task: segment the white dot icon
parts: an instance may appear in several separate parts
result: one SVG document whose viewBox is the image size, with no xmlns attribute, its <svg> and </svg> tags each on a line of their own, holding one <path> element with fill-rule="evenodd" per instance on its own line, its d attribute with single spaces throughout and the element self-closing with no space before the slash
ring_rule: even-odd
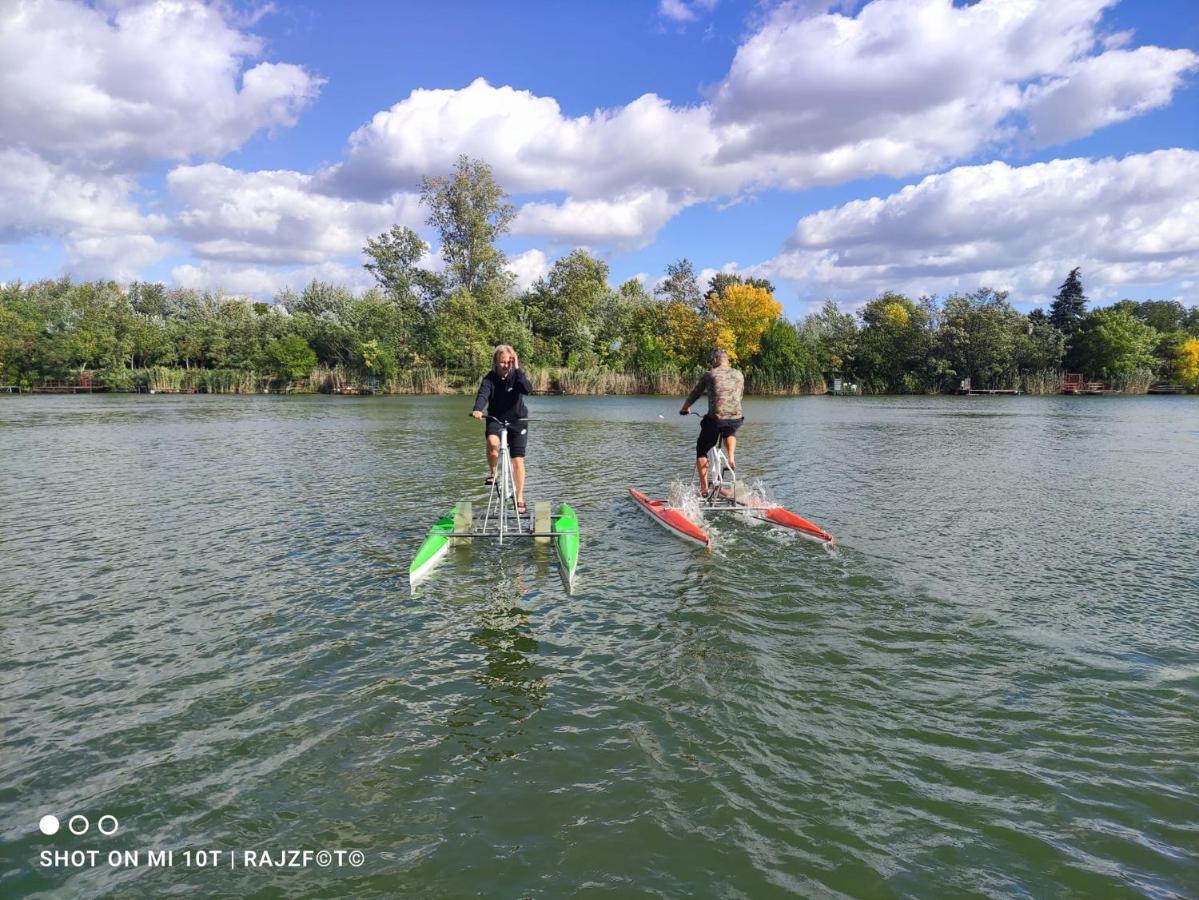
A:
<svg viewBox="0 0 1199 900">
<path fill-rule="evenodd" d="M 56 834 L 60 827 L 59 820 L 53 815 L 45 815 L 40 820 L 39 825 L 41 832 L 48 836 Z"/>
</svg>

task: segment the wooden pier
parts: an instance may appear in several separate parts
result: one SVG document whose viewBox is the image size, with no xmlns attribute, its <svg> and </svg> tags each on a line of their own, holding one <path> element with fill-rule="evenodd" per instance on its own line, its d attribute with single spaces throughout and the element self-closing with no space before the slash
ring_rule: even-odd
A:
<svg viewBox="0 0 1199 900">
<path fill-rule="evenodd" d="M 969 396 L 982 395 L 995 395 L 1018 396 L 1022 393 L 1019 389 L 1014 388 L 1000 389 L 994 389 L 974 388 L 971 382 L 971 378 L 968 377 L 961 380 L 958 389 L 954 392 L 959 395 Z"/>
</svg>

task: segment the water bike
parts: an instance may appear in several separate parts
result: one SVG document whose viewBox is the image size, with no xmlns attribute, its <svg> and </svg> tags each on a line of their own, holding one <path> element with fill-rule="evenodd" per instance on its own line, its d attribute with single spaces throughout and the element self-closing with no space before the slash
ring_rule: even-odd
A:
<svg viewBox="0 0 1199 900">
<path fill-rule="evenodd" d="M 699 498 L 698 514 L 735 514 L 748 519 L 764 522 L 794 531 L 802 537 L 826 545 L 833 545 L 834 536 L 810 521 L 776 504 L 765 502 L 751 495 L 728 462 L 723 434 L 707 455 L 708 467 L 708 491 Z M 688 515 L 689 511 L 664 499 L 652 499 L 630 486 L 629 493 L 634 502 L 654 521 L 678 537 L 691 543 L 710 548 L 712 540 L 696 519 Z"/>
<path fill-rule="evenodd" d="M 520 419 L 510 423 L 487 415 L 488 420 L 500 424 L 500 447 L 495 476 L 491 483 L 486 512 L 480 518 L 474 515 L 471 501 L 458 501 L 451 513 L 441 518 L 432 526 L 409 568 L 410 585 L 414 586 L 430 572 L 453 545 L 468 545 L 475 540 L 494 540 L 502 545 L 506 540 L 531 539 L 538 543 L 554 543 L 561 573 L 568 590 L 572 589 L 577 571 L 580 539 L 577 515 L 569 504 L 561 502 L 556 513 L 551 513 L 551 504 L 545 500 L 534 504 L 532 519 L 518 510 L 508 439 L 508 425 L 524 424 L 528 419 Z"/>
</svg>

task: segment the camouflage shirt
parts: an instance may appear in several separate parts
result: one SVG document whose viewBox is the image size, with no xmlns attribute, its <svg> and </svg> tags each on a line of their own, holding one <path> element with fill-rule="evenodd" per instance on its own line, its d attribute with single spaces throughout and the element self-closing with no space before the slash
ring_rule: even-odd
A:
<svg viewBox="0 0 1199 900">
<path fill-rule="evenodd" d="M 686 400 L 686 406 L 690 406 L 705 392 L 708 399 L 708 414 L 718 419 L 738 419 L 742 417 L 741 403 L 744 385 L 744 378 L 741 372 L 728 366 L 722 366 L 711 369 L 703 375 Z"/>
</svg>

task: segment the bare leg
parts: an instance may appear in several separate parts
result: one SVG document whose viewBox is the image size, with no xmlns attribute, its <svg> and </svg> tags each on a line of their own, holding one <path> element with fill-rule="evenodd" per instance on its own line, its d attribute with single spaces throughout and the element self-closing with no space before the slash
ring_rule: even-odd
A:
<svg viewBox="0 0 1199 900">
<path fill-rule="evenodd" d="M 698 473 L 701 496 L 706 496 L 708 492 L 708 458 L 705 456 L 697 458 L 696 465 Z"/>
<path fill-rule="evenodd" d="M 523 497 L 525 478 L 525 462 L 523 457 L 513 457 L 512 462 L 515 487 L 515 497 L 518 505 L 523 502 Z"/>
<path fill-rule="evenodd" d="M 489 474 L 493 477 L 495 476 L 499 453 L 500 439 L 498 435 L 487 435 L 486 437 Z"/>
<path fill-rule="evenodd" d="M 735 456 L 736 438 L 734 434 L 725 438 L 725 446 L 726 454 L 730 468 L 735 470 Z"/>
</svg>

